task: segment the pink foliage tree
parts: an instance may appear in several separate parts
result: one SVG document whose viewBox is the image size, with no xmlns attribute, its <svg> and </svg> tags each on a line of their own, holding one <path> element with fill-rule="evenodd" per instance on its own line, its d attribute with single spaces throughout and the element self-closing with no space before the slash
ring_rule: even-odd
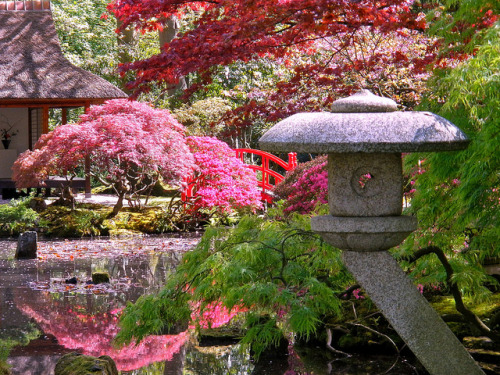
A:
<svg viewBox="0 0 500 375">
<path fill-rule="evenodd" d="M 149 104 L 130 101 L 123 99 L 107 101 L 104 105 L 91 107 L 89 111 L 81 117 L 78 123 L 59 126 L 51 132 L 42 136 L 35 146 L 35 151 L 27 151 L 20 155 L 13 168 L 13 177 L 18 188 L 30 187 L 34 184 L 42 185 L 50 175 L 62 175 L 72 179 L 76 174 L 78 169 L 83 170 L 86 157 L 90 159 L 90 174 L 106 186 L 112 187 L 117 195 L 118 200 L 110 216 L 116 215 L 123 205 L 124 198 L 128 200 L 130 205 L 140 204 L 139 194 L 148 194 L 160 177 L 172 184 L 180 184 L 183 177 L 189 174 L 194 167 L 192 155 L 185 141 L 183 126 L 176 121 L 167 110 L 154 109 Z"/>
<path fill-rule="evenodd" d="M 193 209 L 198 210 L 202 208 L 215 209 L 217 213 L 228 213 L 235 209 L 240 209 L 247 207 L 254 210 L 263 206 L 260 200 L 261 195 L 255 173 L 236 157 L 236 153 L 225 143 L 211 137 L 197 137 L 193 136 L 187 138 L 187 143 L 194 157 L 196 168 L 194 172 L 194 177 L 190 183 L 194 184 Z"/>
</svg>

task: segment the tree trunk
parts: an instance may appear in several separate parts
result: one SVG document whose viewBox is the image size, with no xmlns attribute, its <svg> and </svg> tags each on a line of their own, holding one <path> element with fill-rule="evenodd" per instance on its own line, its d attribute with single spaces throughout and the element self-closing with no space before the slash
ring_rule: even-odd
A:
<svg viewBox="0 0 500 375">
<path fill-rule="evenodd" d="M 163 30 L 159 30 L 159 37 L 160 49 L 163 50 L 166 43 L 170 43 L 176 36 L 178 32 L 180 26 L 178 21 L 176 17 L 172 15 L 163 21 Z M 174 95 L 176 92 L 185 90 L 187 87 L 186 79 L 183 77 L 179 77 L 179 81 L 176 86 L 171 88 L 167 90 L 168 96 Z"/>
<path fill-rule="evenodd" d="M 132 57 L 130 51 L 131 47 L 133 46 L 135 37 L 133 28 L 128 27 L 121 31 L 117 36 L 118 49 L 119 49 L 118 57 L 121 64 L 126 64 L 132 62 Z M 122 90 L 128 94 L 130 92 L 126 88 L 126 84 L 130 78 L 127 75 L 121 78 L 122 84 Z M 117 29 L 121 26 L 122 22 L 117 19 Z"/>
<path fill-rule="evenodd" d="M 123 206 L 123 202 L 125 194 L 123 193 L 118 196 L 118 198 L 117 202 L 114 206 L 112 212 L 106 217 L 109 219 L 115 217 L 119 212 Z"/>
</svg>

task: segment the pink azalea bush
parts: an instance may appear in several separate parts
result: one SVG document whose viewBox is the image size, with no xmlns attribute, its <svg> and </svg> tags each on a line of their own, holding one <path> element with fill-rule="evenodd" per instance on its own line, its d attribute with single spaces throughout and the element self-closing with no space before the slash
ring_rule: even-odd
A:
<svg viewBox="0 0 500 375">
<path fill-rule="evenodd" d="M 20 155 L 13 168 L 13 177 L 18 188 L 30 187 L 36 184 L 42 184 L 51 175 L 59 175 L 66 176 L 70 179 L 76 176 L 77 169 L 83 170 L 86 158 L 90 158 L 90 174 L 106 186 L 111 186 L 119 198 L 111 215 L 116 215 L 122 206 L 124 199 L 128 199 L 131 205 L 139 203 L 138 194 L 147 194 L 160 177 L 172 184 L 180 184 L 184 176 L 189 175 L 194 167 L 192 155 L 185 141 L 184 127 L 175 120 L 167 110 L 154 109 L 149 104 L 120 99 L 108 101 L 100 106 L 92 106 L 86 114 L 82 115 L 78 123 L 59 126 L 48 134 L 42 136 L 36 144 L 34 151 L 27 151 Z"/>
<path fill-rule="evenodd" d="M 227 144 L 212 137 L 200 137 L 192 136 L 187 138 L 187 143 L 193 155 L 196 166 L 193 178 L 190 183 L 195 185 L 193 199 L 195 211 L 204 208 L 214 209 L 220 213 L 228 213 L 236 209 L 249 208 L 254 210 L 262 207 L 261 196 L 255 173 L 236 157 L 235 153 Z"/>
<path fill-rule="evenodd" d="M 301 163 L 293 170 L 287 173 L 284 180 L 274 188 L 275 198 L 284 200 L 284 213 L 298 212 L 302 214 L 310 213 L 319 204 L 324 204 L 328 202 L 328 183 L 327 160 L 327 156 L 320 156 L 311 161 L 305 163 Z"/>
</svg>

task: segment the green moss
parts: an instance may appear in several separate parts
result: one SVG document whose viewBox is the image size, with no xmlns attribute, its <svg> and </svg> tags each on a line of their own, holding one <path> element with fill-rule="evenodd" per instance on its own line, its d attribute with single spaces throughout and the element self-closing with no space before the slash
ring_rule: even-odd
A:
<svg viewBox="0 0 500 375">
<path fill-rule="evenodd" d="M 500 294 L 497 293 L 491 296 L 491 298 L 483 302 L 474 304 L 469 298 L 464 298 L 465 305 L 490 327 L 494 328 L 493 316 L 500 311 Z M 450 296 L 436 296 L 430 301 L 435 310 L 441 315 L 461 315 L 457 310 L 456 311 L 454 298 Z M 472 325 L 464 321 L 464 322 L 451 321 L 446 323 L 459 339 L 462 339 L 467 336 L 477 336 L 479 333 Z"/>
<path fill-rule="evenodd" d="M 154 206 L 140 209 L 128 207 L 124 207 L 113 219 L 107 219 L 112 210 L 112 206 L 84 203 L 77 203 L 75 208 L 63 206 L 50 205 L 39 212 L 30 209 L 25 201 L 21 201 L 14 206 L 10 205 L 0 205 L 0 236 L 13 236 L 27 230 L 36 230 L 42 235 L 48 237 L 61 237 L 65 238 L 89 236 L 112 235 L 119 236 L 126 235 L 157 234 L 178 229 L 174 225 L 170 225 L 170 221 L 165 221 L 165 206 L 170 198 L 159 197 L 149 200 Z M 182 228 L 182 222 L 177 227 Z"/>
<path fill-rule="evenodd" d="M 59 206 L 49 206 L 41 215 L 46 222 L 49 223 L 47 228 L 43 233 L 48 236 L 65 237 L 77 237 L 99 235 L 108 235 L 108 229 L 103 225 L 103 221 L 110 211 L 109 207 L 98 205 L 83 204 L 78 206 L 75 210 L 67 207 Z"/>
<path fill-rule="evenodd" d="M 162 207 L 148 207 L 140 209 L 127 207 L 123 208 L 116 216 L 111 219 L 106 219 L 112 209 L 110 206 L 95 204 L 77 204 L 77 208 L 71 211 L 71 208 L 59 206 L 49 206 L 41 215 L 48 226 L 43 232 L 44 235 L 58 237 L 78 237 L 87 236 L 110 235 L 118 236 L 129 235 L 153 234 L 160 233 L 165 231 L 160 218 L 163 213 Z"/>
<path fill-rule="evenodd" d="M 157 225 L 158 219 L 158 215 L 162 210 L 158 207 L 148 207 L 140 210 L 129 208 L 124 208 L 113 220 L 114 229 L 125 229 L 131 231 L 135 231 L 143 233 L 160 233 Z"/>
<path fill-rule="evenodd" d="M 473 304 L 470 299 L 464 297 L 464 302 L 466 306 L 472 310 L 478 316 L 483 319 L 487 318 L 500 308 L 500 292 L 491 296 L 488 300 L 481 303 Z M 459 312 L 456 310 L 454 298 L 450 296 L 435 296 L 430 302 L 435 309 L 442 315 L 447 314 L 456 314 Z"/>
<path fill-rule="evenodd" d="M 9 366 L 5 361 L 0 360 L 0 375 L 9 375 L 11 374 Z"/>
<path fill-rule="evenodd" d="M 109 232 L 109 236 L 114 237 L 133 237 L 142 236 L 145 234 L 139 231 L 124 229 L 110 229 Z"/>
</svg>

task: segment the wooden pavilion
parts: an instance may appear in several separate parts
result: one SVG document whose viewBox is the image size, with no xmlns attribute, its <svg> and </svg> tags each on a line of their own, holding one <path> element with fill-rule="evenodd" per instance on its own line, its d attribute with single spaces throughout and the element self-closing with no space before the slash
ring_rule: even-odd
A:
<svg viewBox="0 0 500 375">
<path fill-rule="evenodd" d="M 11 168 L 18 155 L 28 149 L 32 149 L 40 135 L 49 132 L 49 109 L 62 109 L 62 122 L 66 123 L 67 109 L 79 107 L 87 108 L 93 104 L 101 104 L 104 100 L 128 97 L 125 93 L 104 79 L 73 65 L 63 56 L 51 13 L 49 0 L 36 0 L 12 1 L 0 0 L 0 138 L 4 129 L 16 134 L 5 150 L 0 145 L 0 189 L 10 188 L 14 187 Z M 86 192 L 90 193 L 90 181 L 87 177 Z"/>
</svg>

